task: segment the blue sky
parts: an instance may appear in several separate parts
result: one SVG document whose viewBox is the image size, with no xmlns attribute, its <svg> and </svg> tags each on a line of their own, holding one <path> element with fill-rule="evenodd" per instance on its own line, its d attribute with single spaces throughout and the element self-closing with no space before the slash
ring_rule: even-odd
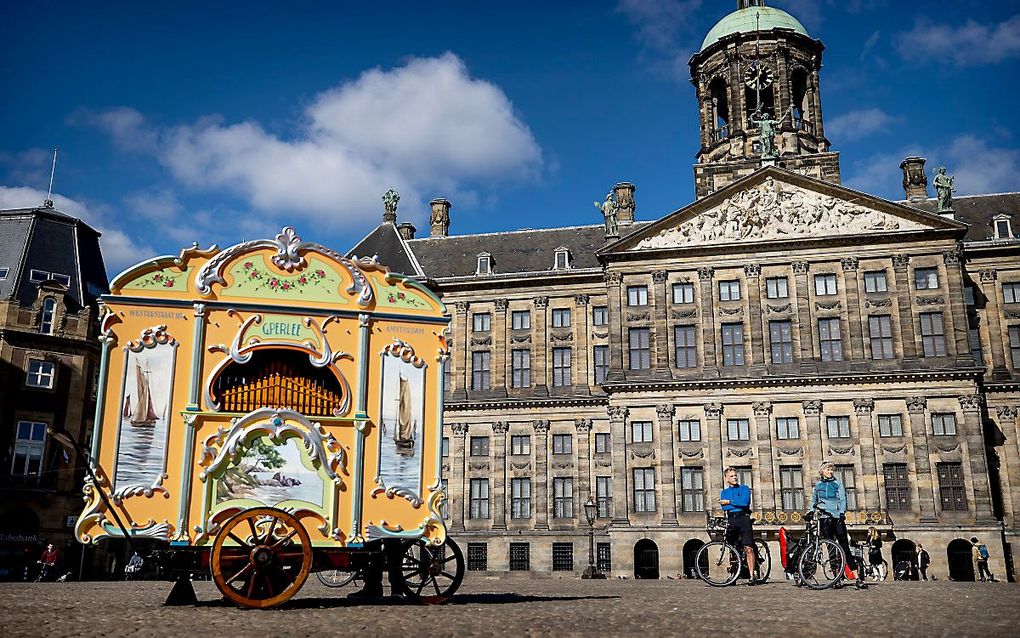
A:
<svg viewBox="0 0 1020 638">
<path fill-rule="evenodd" d="M 712 25 L 737 6 L 734 0 L 625 0 L 614 2 L 287 2 L 35 2 L 3 3 L 0 31 L 5 50 L 0 67 L 0 207 L 38 204 L 46 192 L 52 147 L 61 147 L 54 193 L 57 206 L 102 230 L 110 273 L 155 254 L 174 253 L 191 242 L 227 244 L 273 234 L 289 223 L 304 237 L 345 251 L 381 220 L 381 193 L 393 186 L 402 196 L 398 215 L 427 234 L 427 201 L 440 195 L 452 200 L 452 234 L 601 222 L 594 205 L 617 180 L 635 182 L 638 219 L 655 219 L 691 202 L 698 126 L 687 61 Z M 918 152 L 957 175 L 958 194 L 1020 190 L 1020 98 L 1020 3 L 979 1 L 773 0 L 766 3 L 789 11 L 826 45 L 821 88 L 827 136 L 842 155 L 843 181 L 850 186 L 893 199 L 902 198 L 898 161 Z"/>
</svg>

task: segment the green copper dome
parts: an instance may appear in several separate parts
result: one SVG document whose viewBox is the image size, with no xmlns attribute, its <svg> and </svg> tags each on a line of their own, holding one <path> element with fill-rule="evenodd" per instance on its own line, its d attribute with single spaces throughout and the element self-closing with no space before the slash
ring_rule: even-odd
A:
<svg viewBox="0 0 1020 638">
<path fill-rule="evenodd" d="M 775 28 L 790 29 L 805 36 L 809 36 L 806 30 L 798 20 L 786 12 L 776 8 L 763 6 L 753 6 L 734 11 L 720 20 L 709 32 L 705 38 L 701 48 L 701 52 L 727 35 L 738 33 L 752 33 L 756 30 L 756 26 L 762 31 L 768 31 Z M 760 22 L 756 23 L 756 14 L 760 15 Z"/>
</svg>

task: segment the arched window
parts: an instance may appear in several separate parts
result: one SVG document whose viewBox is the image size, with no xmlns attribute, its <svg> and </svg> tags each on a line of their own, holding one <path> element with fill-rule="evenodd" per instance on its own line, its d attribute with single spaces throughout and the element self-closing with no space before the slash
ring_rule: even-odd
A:
<svg viewBox="0 0 1020 638">
<path fill-rule="evenodd" d="M 53 334 L 56 303 L 55 298 L 49 297 L 45 299 L 43 304 L 40 325 L 40 332 L 44 334 Z"/>
<path fill-rule="evenodd" d="M 808 78 L 807 71 L 802 68 L 796 68 L 791 75 L 791 100 L 794 111 L 794 126 L 798 129 L 804 129 L 811 133 L 811 120 L 808 101 Z"/>
<path fill-rule="evenodd" d="M 725 81 L 722 77 L 717 77 L 709 84 L 709 90 L 712 102 L 712 111 L 713 141 L 718 141 L 728 137 L 729 131 L 729 117 L 728 88 Z"/>
</svg>

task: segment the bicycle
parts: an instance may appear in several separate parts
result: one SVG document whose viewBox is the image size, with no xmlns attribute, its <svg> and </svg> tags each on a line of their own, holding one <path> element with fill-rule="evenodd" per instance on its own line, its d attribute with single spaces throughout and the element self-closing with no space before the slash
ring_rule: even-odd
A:
<svg viewBox="0 0 1020 638">
<path fill-rule="evenodd" d="M 859 565 L 859 576 L 862 580 L 866 579 L 876 582 L 884 581 L 888 576 L 888 570 L 884 558 L 881 564 L 872 564 L 870 560 L 870 545 L 866 542 L 858 542 L 854 544 L 859 553 L 858 561 Z"/>
<path fill-rule="evenodd" d="M 803 585 L 815 590 L 821 590 L 833 587 L 842 580 L 847 562 L 847 558 L 836 540 L 822 538 L 820 533 L 821 517 L 817 514 L 823 510 L 816 506 L 814 510 L 806 513 L 803 518 L 806 522 L 805 533 L 796 543 L 790 555 L 797 565 L 796 579 L 798 586 Z"/>
<path fill-rule="evenodd" d="M 364 586 L 364 576 L 361 570 L 347 571 L 336 569 L 327 570 L 316 572 L 319 582 L 328 587 L 337 588 L 343 587 L 353 582 L 357 586 Z"/>
<path fill-rule="evenodd" d="M 744 549 L 728 542 L 730 528 L 727 517 L 716 517 L 706 514 L 708 534 L 713 537 L 721 536 L 721 540 L 714 540 L 701 547 L 696 555 L 695 564 L 696 573 L 707 585 L 721 587 L 733 584 L 744 572 L 752 584 L 761 584 L 767 581 L 771 570 L 771 556 L 767 544 L 758 538 L 754 542 L 756 561 L 753 571 L 748 568 Z"/>
</svg>

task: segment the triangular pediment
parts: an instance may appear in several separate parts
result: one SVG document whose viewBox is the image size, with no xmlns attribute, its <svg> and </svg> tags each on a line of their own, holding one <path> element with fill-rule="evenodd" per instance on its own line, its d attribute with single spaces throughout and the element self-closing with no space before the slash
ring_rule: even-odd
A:
<svg viewBox="0 0 1020 638">
<path fill-rule="evenodd" d="M 958 222 L 836 185 L 775 168 L 766 168 L 654 223 L 603 250 L 609 252 L 702 247 L 778 241 L 822 239 L 935 230 L 962 231 L 967 227 Z"/>
</svg>

